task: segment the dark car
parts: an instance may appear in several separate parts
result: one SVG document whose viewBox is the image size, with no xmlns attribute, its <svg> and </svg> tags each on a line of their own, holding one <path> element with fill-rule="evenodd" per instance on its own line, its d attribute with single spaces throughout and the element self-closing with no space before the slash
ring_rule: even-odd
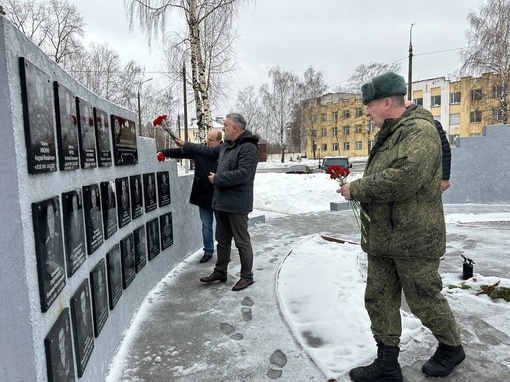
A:
<svg viewBox="0 0 510 382">
<path fill-rule="evenodd" d="M 284 172 L 287 174 L 308 174 L 313 173 L 313 171 L 309 166 L 305 165 L 295 165 L 290 167 Z"/>
</svg>

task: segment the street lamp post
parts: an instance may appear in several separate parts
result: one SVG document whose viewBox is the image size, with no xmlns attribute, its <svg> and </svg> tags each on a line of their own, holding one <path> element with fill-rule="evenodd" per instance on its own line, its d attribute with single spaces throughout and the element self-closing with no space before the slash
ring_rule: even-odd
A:
<svg viewBox="0 0 510 382">
<path fill-rule="evenodd" d="M 408 74 L 408 100 L 412 100 L 412 59 L 413 55 L 412 38 L 412 29 L 414 25 L 414 23 L 412 23 L 410 29 L 409 51 L 409 56 L 408 61 L 409 59 Z"/>
<path fill-rule="evenodd" d="M 152 80 L 153 79 L 152 77 L 140 83 L 138 89 L 137 95 L 138 109 L 138 116 L 139 132 L 139 136 L 141 136 L 142 132 L 141 112 L 141 108 L 140 93 L 141 88 L 143 84 Z"/>
</svg>

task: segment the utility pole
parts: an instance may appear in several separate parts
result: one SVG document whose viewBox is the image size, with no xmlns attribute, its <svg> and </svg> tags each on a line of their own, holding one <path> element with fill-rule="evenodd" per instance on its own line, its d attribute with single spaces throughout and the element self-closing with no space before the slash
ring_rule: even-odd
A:
<svg viewBox="0 0 510 382">
<path fill-rule="evenodd" d="M 183 61 L 183 67 L 182 71 L 183 77 L 183 88 L 184 118 L 183 124 L 184 128 L 184 141 L 188 142 L 188 126 L 187 105 L 187 100 L 186 79 L 186 70 L 184 60 Z"/>
<path fill-rule="evenodd" d="M 139 132 L 139 136 L 141 136 L 142 132 L 141 112 L 141 107 L 140 94 L 141 86 L 145 83 L 152 80 L 154 78 L 150 78 L 140 83 L 138 87 L 137 97 L 138 109 L 138 120 Z"/>
<path fill-rule="evenodd" d="M 412 23 L 410 29 L 409 50 L 409 55 L 408 76 L 408 95 L 407 99 L 410 100 L 412 99 L 412 59 L 413 55 L 412 38 L 412 29 L 414 25 L 414 23 Z"/>
</svg>

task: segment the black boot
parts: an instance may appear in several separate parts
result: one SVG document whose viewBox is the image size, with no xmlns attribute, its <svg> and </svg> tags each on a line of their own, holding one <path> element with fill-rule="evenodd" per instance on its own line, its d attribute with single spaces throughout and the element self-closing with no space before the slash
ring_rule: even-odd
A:
<svg viewBox="0 0 510 382">
<path fill-rule="evenodd" d="M 465 353 L 461 345 L 457 346 L 450 346 L 440 343 L 434 354 L 422 367 L 422 372 L 431 377 L 444 377 L 450 374 L 456 366 L 460 364 L 465 358 Z"/>
<path fill-rule="evenodd" d="M 400 366 L 398 362 L 399 348 L 398 346 L 386 346 L 381 341 L 377 340 L 378 351 L 377 356 L 373 363 L 367 366 L 355 368 L 350 371 L 349 375 L 354 382 L 402 382 L 403 378 Z"/>
</svg>

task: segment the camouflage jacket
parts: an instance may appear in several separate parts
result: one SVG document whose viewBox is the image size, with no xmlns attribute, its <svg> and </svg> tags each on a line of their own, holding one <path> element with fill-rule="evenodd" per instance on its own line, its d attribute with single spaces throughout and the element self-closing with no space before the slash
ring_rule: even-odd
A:
<svg viewBox="0 0 510 382">
<path fill-rule="evenodd" d="M 369 217 L 370 221 L 361 217 L 364 228 L 362 232 L 362 249 L 370 255 L 385 257 L 438 257 L 444 254 L 446 237 L 441 188 L 442 167 L 441 162 L 442 158 L 440 137 L 434 125 L 432 114 L 421 107 L 407 111 L 399 118 L 386 120 L 378 134 L 368 159 L 363 177 L 350 183 L 351 198 L 360 202 L 362 207 Z"/>
</svg>

